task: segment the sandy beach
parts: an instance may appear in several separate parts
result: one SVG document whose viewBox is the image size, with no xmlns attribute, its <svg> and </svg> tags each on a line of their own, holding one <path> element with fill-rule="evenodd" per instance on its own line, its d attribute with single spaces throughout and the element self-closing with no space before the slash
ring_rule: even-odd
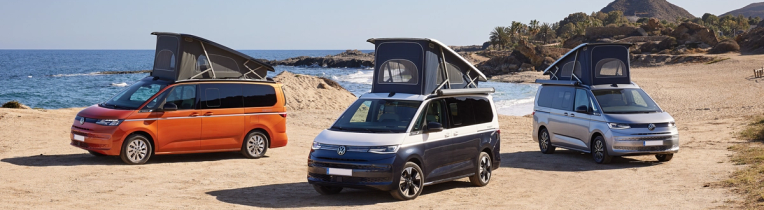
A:
<svg viewBox="0 0 764 210">
<path fill-rule="evenodd" d="M 674 117 L 680 130 L 680 151 L 670 162 L 660 163 L 652 156 L 615 158 L 611 164 L 596 165 L 589 155 L 563 149 L 552 155 L 542 155 L 531 137 L 532 117 L 501 116 L 502 164 L 487 187 L 473 187 L 466 178 L 451 182 L 425 187 L 421 196 L 415 200 L 402 202 L 393 199 L 387 192 L 349 189 L 332 196 L 320 196 L 306 181 L 306 161 L 312 140 L 321 131 L 329 126 L 342 110 L 309 110 L 289 111 L 288 120 L 289 145 L 269 150 L 266 158 L 248 160 L 238 153 L 221 153 L 155 156 L 145 165 L 125 165 L 116 157 L 95 157 L 82 150 L 69 145 L 70 126 L 79 108 L 44 110 L 0 109 L 0 197 L 3 209 L 113 209 L 118 208 L 185 209 L 300 208 L 332 209 L 337 208 L 389 209 L 393 208 L 484 209 L 689 209 L 734 208 L 741 198 L 728 188 L 714 187 L 713 183 L 727 179 L 737 167 L 730 162 L 728 147 L 744 141 L 735 138 L 735 133 L 748 122 L 748 117 L 764 113 L 764 79 L 752 79 L 752 69 L 761 67 L 764 63 L 764 55 L 744 56 L 729 54 L 732 59 L 712 64 L 686 64 L 634 69 L 632 77 L 660 106 Z M 493 202 L 483 202 L 488 197 Z"/>
</svg>

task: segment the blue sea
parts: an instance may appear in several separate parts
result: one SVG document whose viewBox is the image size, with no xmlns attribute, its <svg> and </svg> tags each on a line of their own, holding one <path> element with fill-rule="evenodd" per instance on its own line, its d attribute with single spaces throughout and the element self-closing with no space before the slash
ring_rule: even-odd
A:
<svg viewBox="0 0 764 210">
<path fill-rule="evenodd" d="M 96 73 L 107 71 L 126 71 L 147 70 L 152 69 L 154 50 L 0 50 L 0 104 L 14 99 L 28 106 L 49 109 L 89 106 L 106 100 L 131 84 L 147 76 L 147 73 L 139 74 L 103 75 Z M 282 71 L 327 77 L 335 80 L 358 97 L 371 89 L 372 69 L 275 66 L 276 72 L 270 72 L 268 76 L 273 77 Z M 513 115 L 523 115 L 532 113 L 532 102 L 538 86 L 531 84 L 520 84 L 493 82 L 480 83 L 480 87 L 494 87 L 497 91 L 494 95 L 500 114 Z M 319 56 L 334 55 L 345 51 L 343 50 L 240 50 L 243 53 L 259 59 L 278 60 L 300 56 Z"/>
</svg>

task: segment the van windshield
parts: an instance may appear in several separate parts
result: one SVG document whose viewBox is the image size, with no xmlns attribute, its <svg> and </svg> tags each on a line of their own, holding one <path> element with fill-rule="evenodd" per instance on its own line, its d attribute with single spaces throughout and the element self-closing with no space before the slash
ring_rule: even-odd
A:
<svg viewBox="0 0 764 210">
<path fill-rule="evenodd" d="M 646 113 L 657 112 L 661 112 L 660 108 L 655 103 L 642 89 L 608 89 L 606 90 L 593 90 L 592 92 L 596 98 L 601 108 L 604 113 L 617 114 Z"/>
<path fill-rule="evenodd" d="M 372 133 L 401 133 L 406 132 L 407 128 L 412 120 L 422 101 L 391 100 L 383 99 L 359 99 L 349 107 L 329 130 Z"/>
<path fill-rule="evenodd" d="M 148 79 L 144 79 L 132 85 L 121 92 L 107 101 L 99 104 L 99 106 L 107 108 L 118 109 L 122 109 L 133 110 L 137 109 L 145 102 L 161 90 L 166 87 L 169 83 L 165 81 Z"/>
</svg>

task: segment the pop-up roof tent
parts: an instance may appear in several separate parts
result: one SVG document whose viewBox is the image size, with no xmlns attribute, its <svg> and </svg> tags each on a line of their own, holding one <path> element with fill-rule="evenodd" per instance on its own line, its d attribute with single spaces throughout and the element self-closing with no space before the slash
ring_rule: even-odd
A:
<svg viewBox="0 0 764 210">
<path fill-rule="evenodd" d="M 578 82 L 584 85 L 617 84 L 631 84 L 630 76 L 629 47 L 633 44 L 625 43 L 584 43 L 573 49 L 546 69 L 543 75 L 550 75 L 550 80 L 567 81 Z M 552 81 L 539 80 L 537 83 L 548 83 Z"/>
<path fill-rule="evenodd" d="M 487 80 L 485 76 L 473 65 L 451 49 L 437 40 L 431 39 L 405 38 L 378 38 L 366 40 L 375 45 L 375 65 L 371 93 L 405 93 L 421 95 L 437 94 L 442 95 L 444 91 L 454 94 L 458 92 L 464 94 L 472 92 L 493 92 L 493 88 L 478 88 L 478 82 Z"/>
<path fill-rule="evenodd" d="M 157 36 L 157 40 L 154 65 L 151 75 L 152 76 L 167 80 L 175 81 L 197 79 L 243 79 L 266 80 L 267 71 L 274 71 L 274 68 L 268 64 L 262 63 L 251 57 L 242 53 L 206 39 L 192 35 L 184 34 L 161 32 L 154 32 L 150 34 Z"/>
</svg>

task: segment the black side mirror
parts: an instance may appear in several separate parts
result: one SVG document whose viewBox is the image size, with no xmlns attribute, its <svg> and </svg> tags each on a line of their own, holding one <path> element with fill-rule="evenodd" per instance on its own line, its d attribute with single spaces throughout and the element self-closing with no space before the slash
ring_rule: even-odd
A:
<svg viewBox="0 0 764 210">
<path fill-rule="evenodd" d="M 168 104 L 164 104 L 161 111 L 174 111 L 178 110 L 178 106 L 176 104 L 170 103 L 166 103 Z"/>
<path fill-rule="evenodd" d="M 589 110 L 587 106 L 579 106 L 575 108 L 575 112 L 580 113 L 589 113 Z"/>
<path fill-rule="evenodd" d="M 427 125 L 427 132 L 439 132 L 443 130 L 442 124 L 435 122 L 428 122 Z"/>
</svg>

